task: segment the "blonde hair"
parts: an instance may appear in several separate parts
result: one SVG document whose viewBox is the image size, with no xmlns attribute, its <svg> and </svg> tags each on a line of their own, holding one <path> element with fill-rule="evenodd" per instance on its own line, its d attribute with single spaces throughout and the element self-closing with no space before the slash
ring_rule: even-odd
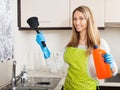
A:
<svg viewBox="0 0 120 90">
<path fill-rule="evenodd" d="M 81 7 L 77 7 L 73 12 L 72 17 L 72 21 L 73 23 L 73 18 L 74 14 L 76 11 L 80 11 L 82 14 L 83 12 L 83 14 L 85 17 L 87 21 L 87 51 L 86 52 L 88 55 L 92 53 L 91 52 L 96 44 L 97 45 L 99 46 L 100 44 L 100 37 L 97 27 L 96 27 L 93 15 L 90 9 L 86 6 L 79 6 Z M 67 47 L 78 47 L 80 38 L 80 34 L 79 33 L 81 32 L 77 32 L 73 24 L 71 25 L 73 25 L 72 30 L 73 34 L 72 32 L 72 37 L 70 41 L 67 45 Z"/>
</svg>

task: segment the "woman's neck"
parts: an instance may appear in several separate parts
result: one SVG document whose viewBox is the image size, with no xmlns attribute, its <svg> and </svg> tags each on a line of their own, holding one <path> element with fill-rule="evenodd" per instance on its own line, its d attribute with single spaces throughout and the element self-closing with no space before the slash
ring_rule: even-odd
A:
<svg viewBox="0 0 120 90">
<path fill-rule="evenodd" d="M 82 45 L 86 45 L 87 39 L 86 30 L 82 31 L 80 33 L 80 39 L 79 44 Z"/>
</svg>

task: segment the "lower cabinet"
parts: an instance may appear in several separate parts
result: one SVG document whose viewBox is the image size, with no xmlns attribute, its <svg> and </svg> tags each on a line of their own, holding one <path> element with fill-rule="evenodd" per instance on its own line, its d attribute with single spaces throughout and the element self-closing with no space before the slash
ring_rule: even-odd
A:
<svg viewBox="0 0 120 90">
<path fill-rule="evenodd" d="M 120 85 L 119 87 L 111 86 L 100 86 L 96 88 L 98 89 L 96 90 L 120 90 Z"/>
</svg>

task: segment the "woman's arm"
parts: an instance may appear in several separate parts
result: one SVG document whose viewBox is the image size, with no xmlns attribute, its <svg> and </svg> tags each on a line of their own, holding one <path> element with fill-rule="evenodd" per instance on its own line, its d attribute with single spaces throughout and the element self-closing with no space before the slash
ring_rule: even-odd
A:
<svg viewBox="0 0 120 90">
<path fill-rule="evenodd" d="M 38 34 L 36 34 L 36 41 L 39 45 L 41 49 L 41 53 L 40 56 L 41 58 L 40 59 L 46 62 L 46 64 L 49 69 L 52 73 L 56 73 L 61 71 L 65 71 L 62 73 L 65 73 L 67 66 L 64 61 L 63 59 L 63 55 L 64 51 L 55 53 L 51 53 L 48 48 L 48 47 L 45 46 L 45 48 L 42 43 L 44 41 L 45 42 L 46 41 L 44 37 L 42 32 Z"/>
<path fill-rule="evenodd" d="M 100 48 L 106 51 L 107 53 L 111 53 L 110 50 L 109 46 L 105 40 L 103 39 L 101 39 Z M 111 67 L 112 71 L 114 77 L 118 72 L 118 68 L 115 62 L 114 57 L 112 61 L 113 68 L 112 69 Z"/>
</svg>

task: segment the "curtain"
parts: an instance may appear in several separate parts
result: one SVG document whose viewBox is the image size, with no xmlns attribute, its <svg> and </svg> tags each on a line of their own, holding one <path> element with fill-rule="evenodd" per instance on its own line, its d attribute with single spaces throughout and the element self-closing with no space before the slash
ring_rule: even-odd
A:
<svg viewBox="0 0 120 90">
<path fill-rule="evenodd" d="M 12 11 L 12 2 L 14 1 L 10 0 L 0 0 L 0 61 L 2 61 L 9 60 L 13 58 L 13 35 L 12 22 L 13 18 L 12 20 L 12 14 L 13 16 Z"/>
</svg>

